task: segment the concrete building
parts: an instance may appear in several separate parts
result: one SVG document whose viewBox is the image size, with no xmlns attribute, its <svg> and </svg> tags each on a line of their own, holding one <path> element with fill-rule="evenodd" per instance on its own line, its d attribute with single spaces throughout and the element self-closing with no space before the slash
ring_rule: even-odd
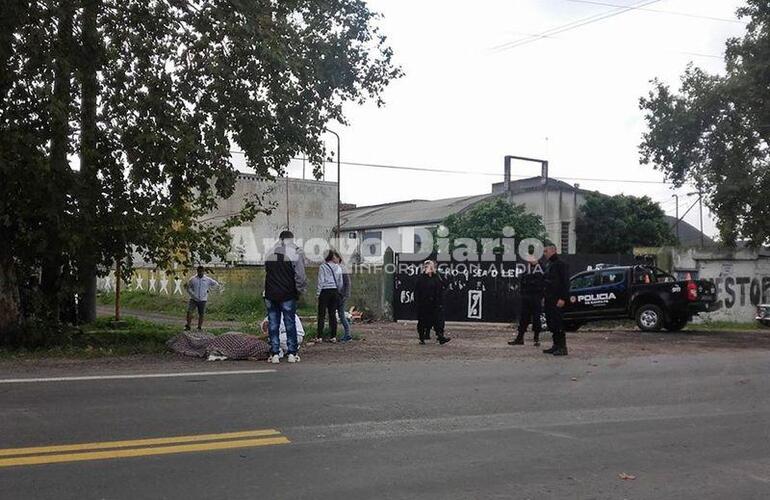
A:
<svg viewBox="0 0 770 500">
<path fill-rule="evenodd" d="M 493 184 L 490 194 L 435 200 L 411 200 L 378 205 L 351 208 L 341 213 L 341 232 L 343 237 L 357 240 L 358 252 L 364 262 L 381 262 L 384 251 L 389 247 L 396 252 L 412 253 L 418 251 L 420 246 L 420 230 L 433 230 L 450 214 L 462 212 L 481 202 L 497 197 L 504 197 L 511 203 L 524 205 L 529 212 L 541 216 L 550 240 L 556 243 L 562 253 L 575 253 L 577 242 L 575 230 L 579 209 L 590 192 L 556 179 L 539 176 L 512 181 L 507 169 L 504 182 Z M 680 241 L 684 245 L 700 245 L 700 232 L 682 220 L 679 224 Z M 674 228 L 676 218 L 666 217 L 667 222 Z M 705 236 L 705 244 L 713 246 L 713 241 Z"/>
<path fill-rule="evenodd" d="M 509 181 L 492 185 L 492 193 L 474 196 L 435 200 L 413 200 L 351 209 L 342 212 L 342 235 L 359 240 L 359 253 L 365 262 L 375 262 L 380 261 L 385 248 L 390 247 L 396 252 L 417 252 L 420 245 L 419 229 L 432 230 L 450 214 L 463 212 L 480 202 L 503 196 L 511 203 L 524 205 L 529 212 L 539 215 L 543 218 L 550 239 L 558 244 L 562 253 L 574 253 L 576 247 L 575 224 L 579 206 L 584 202 L 587 191 L 552 178 L 534 177 L 515 181 Z M 383 244 L 376 244 L 378 238 Z"/>
<path fill-rule="evenodd" d="M 289 228 L 298 239 L 307 240 L 315 238 L 326 240 L 333 236 L 337 214 L 337 182 L 331 182 L 293 178 L 279 178 L 274 181 L 266 180 L 255 175 L 242 173 L 238 175 L 237 183 L 234 194 L 229 199 L 220 201 L 219 207 L 206 218 L 210 220 L 224 219 L 240 210 L 245 200 L 257 195 L 262 199 L 262 206 L 274 208 L 270 214 L 259 214 L 251 223 L 231 228 L 232 246 L 228 261 L 245 264 L 260 264 L 264 263 L 265 242 L 270 241 L 274 242 L 281 231 Z"/>
</svg>

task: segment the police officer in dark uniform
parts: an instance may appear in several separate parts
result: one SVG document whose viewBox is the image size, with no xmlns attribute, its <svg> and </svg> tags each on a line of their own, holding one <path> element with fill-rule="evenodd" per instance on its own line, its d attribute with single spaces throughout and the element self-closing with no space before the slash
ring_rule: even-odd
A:
<svg viewBox="0 0 770 500">
<path fill-rule="evenodd" d="M 545 267 L 544 279 L 545 283 L 544 298 L 544 308 L 548 329 L 553 333 L 553 346 L 549 349 L 543 350 L 544 353 L 559 356 L 564 356 L 568 354 L 566 342 L 566 335 L 564 329 L 563 310 L 569 298 L 569 272 L 567 264 L 558 257 L 556 246 L 552 243 L 547 243 L 544 249 Z"/>
<path fill-rule="evenodd" d="M 444 335 L 444 315 L 443 311 L 444 283 L 436 272 L 435 261 L 427 260 L 423 264 L 423 272 L 419 275 L 415 288 L 414 296 L 417 308 L 418 318 L 417 326 L 420 344 L 425 344 L 425 340 L 429 340 L 431 328 L 435 330 L 438 341 L 442 345 L 452 340 Z"/>
<path fill-rule="evenodd" d="M 508 342 L 509 345 L 524 345 L 524 335 L 531 322 L 534 333 L 534 346 L 540 346 L 539 337 L 542 329 L 541 324 L 542 305 L 544 290 L 544 276 L 542 268 L 533 257 L 527 264 L 526 272 L 519 276 L 520 285 L 519 289 L 520 297 L 520 309 L 518 329 L 518 334 L 514 340 Z"/>
</svg>

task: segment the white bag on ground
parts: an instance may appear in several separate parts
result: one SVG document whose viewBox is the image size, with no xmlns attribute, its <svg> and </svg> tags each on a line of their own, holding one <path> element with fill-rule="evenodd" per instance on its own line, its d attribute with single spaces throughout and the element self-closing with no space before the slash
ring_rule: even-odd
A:
<svg viewBox="0 0 770 500">
<path fill-rule="evenodd" d="M 279 357 L 282 358 L 287 351 L 287 332 L 283 320 L 283 316 L 281 316 L 279 331 L 280 346 Z M 301 321 L 298 315 L 295 314 L 295 321 L 297 333 L 297 340 L 298 346 L 302 344 L 305 332 Z M 268 318 L 265 318 L 262 323 L 262 331 L 267 334 L 268 332 Z"/>
</svg>

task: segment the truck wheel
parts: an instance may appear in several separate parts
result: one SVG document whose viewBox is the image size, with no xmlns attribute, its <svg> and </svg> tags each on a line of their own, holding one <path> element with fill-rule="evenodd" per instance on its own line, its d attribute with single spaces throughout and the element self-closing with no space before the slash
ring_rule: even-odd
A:
<svg viewBox="0 0 770 500">
<path fill-rule="evenodd" d="M 636 322 L 639 328 L 643 331 L 658 331 L 661 329 L 663 322 L 663 314 L 661 308 L 653 304 L 645 304 L 636 309 Z"/>
<path fill-rule="evenodd" d="M 688 323 L 688 318 L 684 317 L 680 317 L 678 318 L 674 318 L 670 321 L 665 324 L 665 329 L 672 332 L 679 331 L 683 329 Z"/>
</svg>

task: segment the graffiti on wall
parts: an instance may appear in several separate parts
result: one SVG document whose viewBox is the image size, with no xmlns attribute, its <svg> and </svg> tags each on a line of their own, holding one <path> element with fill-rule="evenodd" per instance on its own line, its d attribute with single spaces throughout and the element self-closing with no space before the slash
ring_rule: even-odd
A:
<svg viewBox="0 0 770 500">
<path fill-rule="evenodd" d="M 146 272 L 147 276 L 141 271 L 135 271 L 131 276 L 130 280 L 121 279 L 121 290 L 128 292 L 132 291 L 145 293 L 153 295 L 182 296 L 187 296 L 186 285 L 189 279 L 182 276 L 177 275 L 170 271 L 160 271 L 150 270 Z M 107 276 L 97 278 L 97 290 L 106 293 L 115 292 L 116 286 L 116 278 L 114 272 L 110 272 Z M 217 290 L 220 294 L 224 293 L 226 286 L 225 281 L 212 276 L 219 284 Z M 170 289 L 170 285 L 173 285 L 173 289 Z"/>
<path fill-rule="evenodd" d="M 742 276 L 729 275 L 713 278 L 704 278 L 714 283 L 716 287 L 718 299 L 714 306 L 713 311 L 718 311 L 724 309 L 732 309 L 736 307 L 756 306 L 760 304 L 770 302 L 770 276 Z"/>
</svg>

